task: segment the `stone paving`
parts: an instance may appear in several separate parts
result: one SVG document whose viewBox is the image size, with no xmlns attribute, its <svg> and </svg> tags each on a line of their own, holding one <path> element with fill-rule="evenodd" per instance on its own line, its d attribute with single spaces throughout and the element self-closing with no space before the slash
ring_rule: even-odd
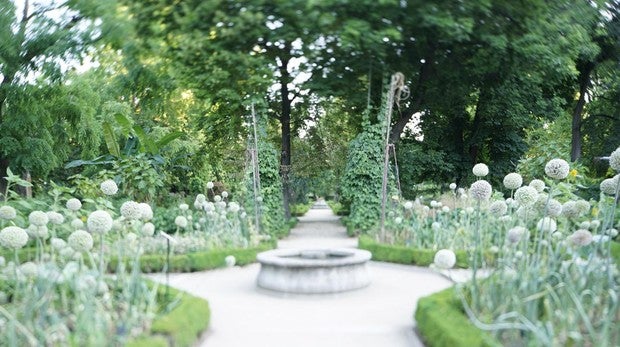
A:
<svg viewBox="0 0 620 347">
<path fill-rule="evenodd" d="M 421 297 L 451 286 L 453 282 L 441 274 L 425 268 L 377 262 L 369 262 L 369 269 L 372 283 L 368 287 L 350 292 L 322 295 L 295 295 L 272 292 L 257 288 L 255 281 L 260 268 L 259 264 L 200 272 L 170 275 L 170 285 L 208 300 L 212 310 L 212 318 L 210 328 L 201 339 L 200 346 L 219 347 L 253 346 L 260 347 L 309 347 L 420 346 L 424 346 L 415 333 L 413 315 L 417 300 Z M 356 247 L 358 240 L 346 236 L 345 230 L 331 210 L 320 205 L 309 211 L 292 231 L 290 237 L 279 242 L 279 248 L 305 248 Z M 164 282 L 164 274 L 153 275 L 154 280 Z"/>
</svg>

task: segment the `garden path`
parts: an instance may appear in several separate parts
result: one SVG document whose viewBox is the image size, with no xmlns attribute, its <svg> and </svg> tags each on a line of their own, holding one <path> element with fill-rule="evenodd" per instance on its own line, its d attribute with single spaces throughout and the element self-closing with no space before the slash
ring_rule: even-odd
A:
<svg viewBox="0 0 620 347">
<path fill-rule="evenodd" d="M 255 281 L 260 268 L 258 264 L 193 273 L 170 274 L 170 285 L 209 300 L 212 311 L 211 327 L 201 340 L 200 346 L 217 347 L 253 346 L 260 347 L 328 347 L 423 346 L 414 331 L 412 316 L 419 298 L 453 285 L 451 281 L 427 268 L 377 262 L 370 262 L 369 267 L 372 283 L 366 288 L 349 292 L 324 295 L 301 295 L 281 294 L 257 288 Z M 279 242 L 279 248 L 357 247 L 357 240 L 346 236 L 345 228 L 339 223 L 338 219 L 326 205 L 320 203 L 303 216 L 288 238 Z M 154 280 L 162 282 L 166 279 L 163 274 L 153 275 Z"/>
</svg>

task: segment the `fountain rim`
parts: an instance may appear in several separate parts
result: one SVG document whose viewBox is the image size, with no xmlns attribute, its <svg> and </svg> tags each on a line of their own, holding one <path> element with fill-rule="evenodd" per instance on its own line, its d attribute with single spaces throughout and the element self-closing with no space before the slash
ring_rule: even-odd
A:
<svg viewBox="0 0 620 347">
<path fill-rule="evenodd" d="M 296 248 L 292 249 L 278 249 L 262 252 L 257 255 L 257 261 L 263 265 L 268 265 L 289 268 L 311 268 L 334 267 L 345 266 L 365 263 L 370 260 L 372 255 L 369 251 L 352 248 L 309 248 L 307 249 Z M 341 257 L 329 259 L 311 258 L 286 258 L 291 257 L 300 256 L 302 252 L 320 252 L 322 251 L 346 255 Z"/>
</svg>

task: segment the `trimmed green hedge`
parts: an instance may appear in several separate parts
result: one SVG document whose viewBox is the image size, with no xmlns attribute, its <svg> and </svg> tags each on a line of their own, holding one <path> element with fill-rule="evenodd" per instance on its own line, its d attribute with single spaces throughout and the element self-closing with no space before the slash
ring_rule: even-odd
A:
<svg viewBox="0 0 620 347">
<path fill-rule="evenodd" d="M 433 263 L 436 251 L 429 249 L 416 249 L 409 247 L 385 244 L 374 241 L 371 237 L 365 235 L 359 236 L 358 244 L 358 248 L 367 250 L 371 252 L 373 260 L 391 262 L 403 264 L 409 264 L 423 266 L 427 266 Z M 457 259 L 456 266 L 462 268 L 468 268 L 468 254 L 464 251 L 455 251 Z"/>
<path fill-rule="evenodd" d="M 150 332 L 128 342 L 126 346 L 133 347 L 175 347 L 192 346 L 200 336 L 208 327 L 210 320 L 210 309 L 207 301 L 176 289 L 169 287 L 169 295 L 176 297 L 180 297 L 180 303 L 171 311 L 163 315 L 158 317 L 153 321 Z M 161 286 L 158 291 L 158 295 L 164 295 L 165 287 Z"/>
<path fill-rule="evenodd" d="M 256 247 L 244 249 L 220 249 L 208 251 L 184 254 L 170 254 L 170 265 L 169 272 L 192 272 L 218 268 L 225 266 L 225 257 L 232 254 L 236 260 L 236 265 L 246 265 L 256 261 L 256 255 L 261 252 L 275 248 L 277 244 L 276 240 L 270 242 L 262 243 Z M 164 269 L 166 262 L 166 254 L 144 254 L 140 259 L 141 271 L 145 273 L 160 272 Z M 118 258 L 112 258 L 108 264 L 108 271 L 113 272 L 117 268 Z"/>
<path fill-rule="evenodd" d="M 490 335 L 474 326 L 463 311 L 461 303 L 455 294 L 454 288 L 447 289 L 423 298 L 419 299 L 415 314 L 418 330 L 422 336 L 426 346 L 433 347 L 479 347 L 502 346 L 499 342 Z"/>
</svg>

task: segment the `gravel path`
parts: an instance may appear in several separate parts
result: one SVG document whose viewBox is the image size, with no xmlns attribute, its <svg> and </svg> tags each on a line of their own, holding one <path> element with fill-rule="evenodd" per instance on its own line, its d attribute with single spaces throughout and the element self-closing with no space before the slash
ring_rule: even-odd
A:
<svg viewBox="0 0 620 347">
<path fill-rule="evenodd" d="M 170 285 L 209 300 L 212 311 L 212 319 L 209 331 L 202 337 L 200 346 L 219 347 L 253 346 L 260 347 L 319 347 L 423 346 L 414 332 L 413 314 L 417 300 L 421 297 L 453 285 L 448 279 L 426 268 L 376 262 L 370 262 L 369 267 L 372 283 L 368 287 L 351 292 L 323 295 L 301 295 L 281 294 L 257 288 L 255 282 L 260 266 L 256 264 L 246 266 L 192 273 L 170 275 Z M 357 240 L 346 236 L 345 230 L 330 210 L 319 204 L 309 211 L 292 231 L 290 237 L 279 242 L 279 248 L 307 248 L 356 247 Z M 164 282 L 163 274 L 153 275 L 154 280 Z"/>
</svg>

